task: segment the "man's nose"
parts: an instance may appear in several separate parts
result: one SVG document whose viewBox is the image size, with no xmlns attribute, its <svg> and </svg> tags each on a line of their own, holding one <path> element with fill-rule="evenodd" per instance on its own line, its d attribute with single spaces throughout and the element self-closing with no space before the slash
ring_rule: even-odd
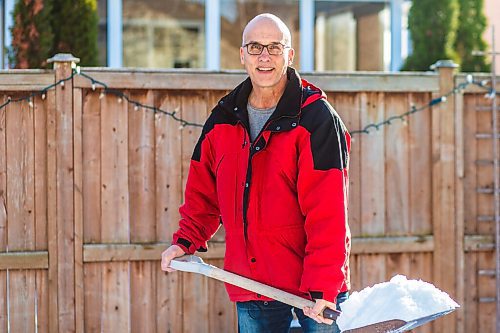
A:
<svg viewBox="0 0 500 333">
<path fill-rule="evenodd" d="M 262 52 L 259 56 L 259 59 L 263 58 L 268 59 L 270 58 L 270 55 L 267 47 L 264 47 L 263 51 Z"/>
</svg>

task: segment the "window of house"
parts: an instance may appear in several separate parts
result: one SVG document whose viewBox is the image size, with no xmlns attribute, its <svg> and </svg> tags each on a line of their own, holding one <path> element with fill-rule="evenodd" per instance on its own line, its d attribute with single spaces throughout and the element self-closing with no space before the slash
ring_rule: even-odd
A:
<svg viewBox="0 0 500 333">
<path fill-rule="evenodd" d="M 147 0 L 123 0 L 123 67 L 132 67 L 173 68 L 205 68 L 205 1 L 185 0 L 171 0 L 167 1 Z"/>
<path fill-rule="evenodd" d="M 206 52 L 212 47 L 219 48 L 220 56 L 220 69 L 243 69 L 239 57 L 242 31 L 249 20 L 261 13 L 270 12 L 282 18 L 292 32 L 292 46 L 296 50 L 294 64 L 299 69 L 301 55 L 300 44 L 300 11 L 302 0 L 219 0 L 220 20 L 220 40 L 207 42 L 206 20 L 207 0 L 171 0 L 167 1 L 147 0 L 120 0 L 122 7 L 122 49 L 117 53 L 124 56 L 118 63 L 124 67 L 169 68 L 207 68 Z M 411 1 L 404 1 L 402 23 L 402 40 L 394 44 L 392 37 L 390 8 L 391 0 L 315 0 L 312 20 L 314 24 L 314 51 L 302 57 L 311 59 L 313 53 L 314 71 L 376 71 L 387 70 L 393 67 L 391 56 L 391 44 L 399 47 L 393 49 L 404 57 L 409 49 L 406 18 Z M 111 65 L 107 56 L 107 45 L 113 45 L 108 39 L 113 37 L 105 34 L 108 28 L 106 0 L 98 0 L 99 26 L 98 40 L 100 65 Z"/>
<path fill-rule="evenodd" d="M 343 71 L 365 70 L 370 71 L 384 70 L 387 66 L 386 62 L 387 52 L 391 47 L 385 33 L 389 28 L 388 4 L 381 2 L 315 1 L 315 70 L 320 71 L 338 70 Z"/>
</svg>

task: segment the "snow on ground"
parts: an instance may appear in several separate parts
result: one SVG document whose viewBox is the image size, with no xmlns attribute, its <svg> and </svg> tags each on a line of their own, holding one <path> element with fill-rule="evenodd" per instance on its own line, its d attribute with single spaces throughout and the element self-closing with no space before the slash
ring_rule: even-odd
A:
<svg viewBox="0 0 500 333">
<path fill-rule="evenodd" d="M 348 300 L 340 304 L 342 313 L 336 321 L 339 327 L 342 331 L 372 324 L 377 322 L 394 319 L 400 319 L 405 321 L 409 321 L 436 313 L 460 307 L 457 303 L 450 298 L 448 294 L 436 288 L 433 284 L 425 282 L 421 280 L 408 280 L 404 275 L 396 275 L 390 281 L 377 284 L 372 287 L 368 287 L 359 292 L 353 292 L 350 296 Z"/>
</svg>

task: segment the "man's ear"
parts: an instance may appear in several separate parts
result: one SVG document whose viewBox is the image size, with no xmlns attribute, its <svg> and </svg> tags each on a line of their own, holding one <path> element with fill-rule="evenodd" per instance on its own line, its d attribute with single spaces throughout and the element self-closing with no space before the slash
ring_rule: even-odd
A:
<svg viewBox="0 0 500 333">
<path fill-rule="evenodd" d="M 244 56 L 243 51 L 244 53 L 243 47 L 240 47 L 240 61 L 243 66 L 244 64 Z"/>
<path fill-rule="evenodd" d="M 290 48 L 288 55 L 288 66 L 291 66 L 293 64 L 294 54 L 294 49 L 292 48 Z"/>
</svg>

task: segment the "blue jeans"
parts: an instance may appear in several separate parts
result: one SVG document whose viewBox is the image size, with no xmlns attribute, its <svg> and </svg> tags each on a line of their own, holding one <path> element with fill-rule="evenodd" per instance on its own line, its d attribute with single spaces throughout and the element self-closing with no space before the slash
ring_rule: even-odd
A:
<svg viewBox="0 0 500 333">
<path fill-rule="evenodd" d="M 292 307 L 298 319 L 304 333 L 341 333 L 335 322 L 331 325 L 317 323 L 312 318 L 305 316 L 302 310 L 277 301 L 250 301 L 246 302 L 236 302 L 238 317 L 238 333 L 289 333 L 292 319 Z M 348 293 L 344 292 L 339 294 L 337 298 L 337 309 L 340 310 L 339 304 L 348 299 Z"/>
</svg>

